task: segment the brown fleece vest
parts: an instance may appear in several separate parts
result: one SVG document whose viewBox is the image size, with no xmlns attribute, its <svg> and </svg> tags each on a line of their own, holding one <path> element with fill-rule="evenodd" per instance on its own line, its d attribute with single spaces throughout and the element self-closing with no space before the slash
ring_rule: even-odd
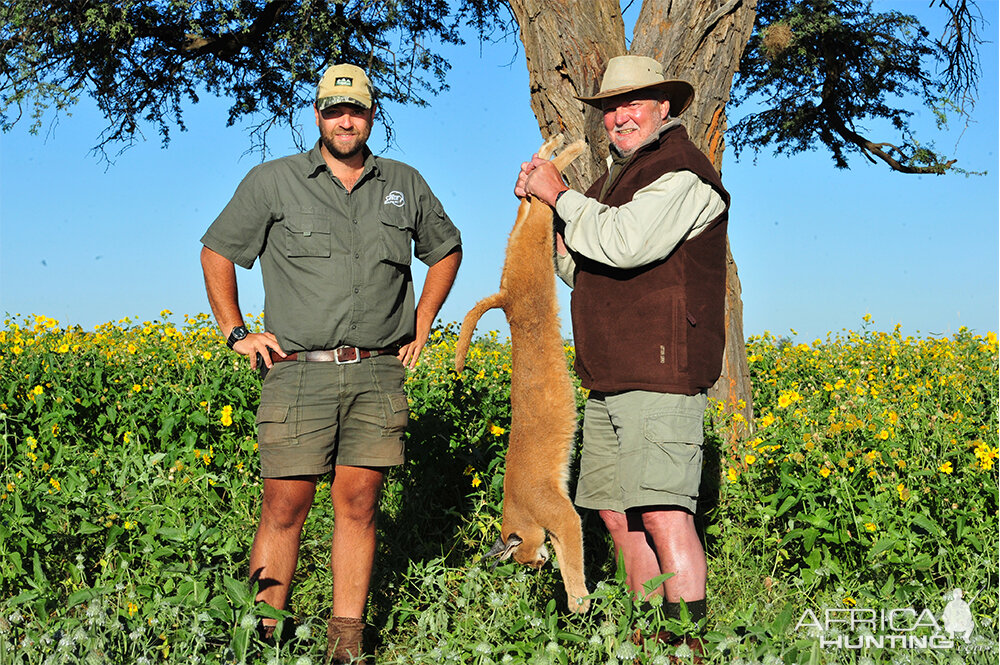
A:
<svg viewBox="0 0 1000 665">
<path fill-rule="evenodd" d="M 689 140 L 683 126 L 663 132 L 658 141 L 641 148 L 617 175 L 599 201 L 615 208 L 630 201 L 636 192 L 670 171 L 689 170 L 711 185 L 722 196 L 727 208 L 696 237 L 681 242 L 667 258 L 635 269 L 617 269 L 574 254 L 577 266 L 571 304 L 576 350 L 575 368 L 585 388 L 606 392 L 641 389 L 650 391 L 693 395 L 712 386 L 720 375 L 725 339 L 726 233 L 730 198 L 712 164 Z M 604 174 L 585 194 L 596 199 L 608 176 Z"/>
</svg>

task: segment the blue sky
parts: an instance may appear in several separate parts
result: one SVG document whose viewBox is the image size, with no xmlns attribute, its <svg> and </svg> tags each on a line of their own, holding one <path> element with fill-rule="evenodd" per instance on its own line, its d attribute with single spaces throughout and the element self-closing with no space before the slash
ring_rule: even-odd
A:
<svg viewBox="0 0 1000 665">
<path fill-rule="evenodd" d="M 918 136 L 953 154 L 969 171 L 989 171 L 988 176 L 910 176 L 853 156 L 850 170 L 836 170 L 826 152 L 813 152 L 791 157 L 726 153 L 721 176 L 732 196 L 730 241 L 743 286 L 745 333 L 797 334 L 802 342 L 859 326 L 869 312 L 880 330 L 901 324 L 906 334 L 952 334 L 964 325 L 980 333 L 998 329 L 998 99 L 997 2 L 979 3 L 989 24 L 981 54 L 980 100 L 970 123 L 938 132 L 928 111 L 916 110 Z M 202 233 L 227 202 L 242 177 L 261 158 L 248 150 L 247 127 L 225 128 L 226 102 L 206 98 L 186 114 L 187 132 L 176 132 L 165 150 L 152 127 L 144 127 L 148 140 L 124 152 L 110 167 L 89 153 L 104 125 L 91 103 L 82 99 L 70 116 L 47 122 L 36 137 L 23 124 L 0 136 L 0 313 L 44 315 L 87 328 L 124 317 L 149 321 L 168 308 L 175 316 L 208 311 L 198 257 Z M 530 157 L 542 139 L 529 105 L 526 67 L 517 42 L 448 48 L 450 90 L 430 99 L 429 108 L 390 107 L 397 143 L 387 149 L 382 131 L 375 129 L 370 144 L 375 151 L 415 166 L 426 178 L 463 234 L 465 260 L 453 291 L 439 318 L 457 322 L 477 300 L 497 290 L 505 245 L 518 203 L 511 192 L 519 164 Z M 260 312 L 264 305 L 259 271 L 239 271 L 241 306 L 244 312 Z M 275 133 L 269 149 L 272 158 L 294 150 L 289 135 Z M 482 319 L 478 330 L 507 330 L 502 314 L 494 311 Z M 564 329 L 569 336 L 568 289 L 560 287 Z M 923 1 L 890 4 L 929 17 Z M 310 108 L 300 117 L 307 137 L 316 136 Z M 731 125 L 743 115 L 738 107 L 729 109 Z"/>
</svg>

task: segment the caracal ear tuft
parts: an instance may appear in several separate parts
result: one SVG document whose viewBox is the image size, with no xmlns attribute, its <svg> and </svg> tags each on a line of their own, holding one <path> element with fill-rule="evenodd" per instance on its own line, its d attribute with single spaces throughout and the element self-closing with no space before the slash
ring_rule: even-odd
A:
<svg viewBox="0 0 1000 665">
<path fill-rule="evenodd" d="M 484 557 L 491 558 L 496 558 L 491 567 L 495 567 L 498 563 L 511 557 L 516 551 L 523 541 L 520 537 L 515 534 L 511 534 L 505 542 L 499 537 L 492 547 Z"/>
</svg>

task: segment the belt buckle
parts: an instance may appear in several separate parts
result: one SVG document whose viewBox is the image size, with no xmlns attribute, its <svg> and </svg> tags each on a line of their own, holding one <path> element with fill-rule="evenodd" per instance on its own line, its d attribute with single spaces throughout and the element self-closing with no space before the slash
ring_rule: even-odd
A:
<svg viewBox="0 0 1000 665">
<path fill-rule="evenodd" d="M 357 347 L 345 345 L 334 349 L 334 360 L 337 365 L 350 364 L 355 364 L 361 362 L 360 353 Z M 342 355 L 343 352 L 349 352 L 353 350 L 353 358 L 344 359 Z"/>
</svg>

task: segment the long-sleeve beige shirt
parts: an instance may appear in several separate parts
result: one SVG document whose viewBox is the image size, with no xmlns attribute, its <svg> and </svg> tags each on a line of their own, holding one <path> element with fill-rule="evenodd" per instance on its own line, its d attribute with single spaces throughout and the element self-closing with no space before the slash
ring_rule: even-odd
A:
<svg viewBox="0 0 1000 665">
<path fill-rule="evenodd" d="M 632 200 L 619 207 L 608 206 L 573 190 L 566 191 L 557 201 L 556 212 L 566 224 L 564 232 L 565 243 L 571 250 L 602 264 L 625 269 L 638 267 L 666 258 L 682 241 L 696 236 L 726 208 L 720 195 L 706 182 L 690 171 L 674 171 L 666 174 L 636 192 Z M 561 255 L 556 253 L 556 272 L 572 288 L 575 263 L 570 254 Z"/>
</svg>

